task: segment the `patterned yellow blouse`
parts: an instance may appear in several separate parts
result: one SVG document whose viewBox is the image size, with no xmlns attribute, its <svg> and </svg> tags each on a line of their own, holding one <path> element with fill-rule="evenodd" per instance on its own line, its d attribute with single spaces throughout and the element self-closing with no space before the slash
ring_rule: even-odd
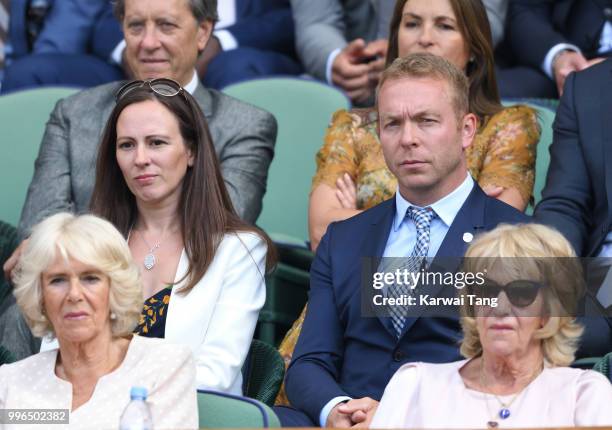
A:
<svg viewBox="0 0 612 430">
<path fill-rule="evenodd" d="M 357 205 L 359 209 L 367 209 L 392 197 L 397 189 L 397 180 L 386 166 L 377 134 L 377 123 L 376 114 L 373 109 L 358 109 L 350 111 L 340 110 L 335 113 L 326 134 L 324 145 L 316 155 L 317 171 L 313 179 L 312 189 L 322 182 L 336 189 L 336 180 L 346 172 L 352 177 L 357 189 Z M 517 189 L 527 204 L 531 196 L 534 182 L 536 148 L 541 130 L 534 110 L 526 106 L 512 106 L 504 109 L 492 116 L 486 124 L 480 129 L 473 142 L 466 150 L 469 171 L 481 187 L 490 185 Z M 279 351 L 288 366 L 300 332 L 306 310 L 306 306 L 289 331 L 280 346 Z M 283 388 L 276 400 L 276 404 L 283 405 L 289 404 Z"/>
<path fill-rule="evenodd" d="M 313 179 L 312 189 L 323 182 L 336 189 L 336 180 L 345 172 L 351 176 L 357 187 L 357 205 L 359 209 L 367 209 L 392 197 L 396 190 L 397 184 L 396 179 L 386 166 L 376 129 L 377 125 L 376 112 L 372 109 L 358 109 L 350 111 L 340 110 L 335 113 L 326 134 L 324 144 L 316 156 L 317 171 Z M 536 147 L 540 134 L 540 130 L 534 109 L 526 106 L 512 106 L 504 109 L 492 116 L 484 126 L 480 129 L 473 142 L 466 150 L 469 171 L 481 187 L 489 185 L 517 189 L 526 203 L 530 199 L 534 182 Z"/>
</svg>

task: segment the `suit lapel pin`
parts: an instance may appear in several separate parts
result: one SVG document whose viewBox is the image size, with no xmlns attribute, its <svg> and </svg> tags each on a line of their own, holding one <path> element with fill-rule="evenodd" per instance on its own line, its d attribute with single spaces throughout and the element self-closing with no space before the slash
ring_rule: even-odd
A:
<svg viewBox="0 0 612 430">
<path fill-rule="evenodd" d="M 474 237 L 472 233 L 466 232 L 465 231 L 462 238 L 465 243 L 471 243 Z"/>
</svg>

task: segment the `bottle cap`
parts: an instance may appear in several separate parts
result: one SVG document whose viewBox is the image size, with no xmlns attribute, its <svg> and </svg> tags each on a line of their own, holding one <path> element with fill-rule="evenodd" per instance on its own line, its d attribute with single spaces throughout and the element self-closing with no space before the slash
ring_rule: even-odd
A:
<svg viewBox="0 0 612 430">
<path fill-rule="evenodd" d="M 138 386 L 131 387 L 130 396 L 133 401 L 135 399 L 146 400 L 147 398 L 148 393 L 146 388 Z"/>
</svg>

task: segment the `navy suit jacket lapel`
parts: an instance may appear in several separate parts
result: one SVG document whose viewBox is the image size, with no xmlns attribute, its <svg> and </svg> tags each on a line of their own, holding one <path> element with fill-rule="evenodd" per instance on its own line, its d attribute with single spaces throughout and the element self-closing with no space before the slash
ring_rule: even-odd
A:
<svg viewBox="0 0 612 430">
<path fill-rule="evenodd" d="M 466 250 L 467 243 L 464 239 L 464 234 L 469 233 L 474 236 L 485 228 L 485 221 L 484 219 L 486 196 L 476 183 L 474 187 L 466 200 L 457 214 L 444 239 L 430 267 L 430 270 L 439 270 L 453 272 L 457 269 Z M 412 309 L 412 317 L 407 317 L 402 336 L 406 333 L 428 307 L 415 305 Z M 436 285 L 427 285 L 427 292 L 432 298 L 440 293 L 442 286 Z"/>
<path fill-rule="evenodd" d="M 373 258 L 372 267 L 375 271 L 379 265 L 385 249 L 386 245 L 392 226 L 396 210 L 395 197 L 381 203 L 380 212 L 371 222 L 366 232 L 362 256 Z M 383 314 L 379 314 L 378 318 L 386 330 L 395 338 L 396 335 L 390 318 Z M 363 288 L 360 284 L 359 288 Z"/>
</svg>

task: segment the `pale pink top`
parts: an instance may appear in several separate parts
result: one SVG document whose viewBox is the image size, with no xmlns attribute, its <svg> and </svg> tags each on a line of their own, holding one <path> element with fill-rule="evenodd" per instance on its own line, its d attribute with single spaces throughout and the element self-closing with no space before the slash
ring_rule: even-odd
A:
<svg viewBox="0 0 612 430">
<path fill-rule="evenodd" d="M 191 351 L 187 346 L 171 344 L 161 339 L 146 338 L 134 335 L 124 359 L 118 368 L 100 378 L 89 401 L 79 407 L 69 415 L 70 425 L 38 425 L 16 424 L 3 426 L 0 422 L 0 429 L 24 430 L 29 429 L 118 429 L 121 413 L 130 400 L 130 390 L 132 386 L 142 386 L 148 389 L 148 402 L 150 406 L 155 430 L 170 429 L 198 428 L 197 395 L 195 385 L 195 367 Z M 58 349 L 37 354 L 15 363 L 0 366 L 0 408 L 53 409 L 71 409 L 72 399 L 72 385 L 54 374 Z"/>
<path fill-rule="evenodd" d="M 497 415 L 501 407 L 495 396 L 466 388 L 458 370 L 468 361 L 466 360 L 446 364 L 408 363 L 399 369 L 388 384 L 372 422 L 370 428 L 486 428 L 488 420 L 496 420 L 501 428 L 534 427 L 595 426 L 612 425 L 612 386 L 605 376 L 597 372 L 563 367 L 547 368 L 519 394 L 509 408 L 511 415 L 503 421 Z M 500 396 L 501 402 L 508 403 L 512 396 Z"/>
</svg>

